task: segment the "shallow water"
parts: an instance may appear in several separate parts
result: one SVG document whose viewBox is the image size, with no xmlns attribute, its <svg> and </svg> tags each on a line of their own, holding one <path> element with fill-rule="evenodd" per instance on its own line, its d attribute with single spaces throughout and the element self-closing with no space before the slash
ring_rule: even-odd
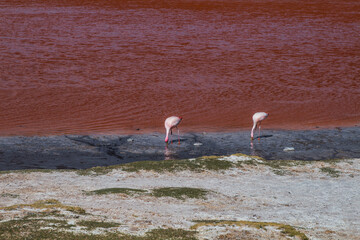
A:
<svg viewBox="0 0 360 240">
<path fill-rule="evenodd" d="M 162 1 L 15 1 L 5 0 L 0 3 L 0 135 L 25 135 L 103 133 L 112 133 L 162 131 L 164 118 L 173 115 L 181 115 L 185 118 L 181 125 L 184 131 L 224 131 L 251 127 L 251 115 L 257 111 L 271 112 L 266 122 L 266 128 L 311 128 L 317 126 L 351 126 L 360 122 L 360 2 L 355 0 L 313 1 L 282 1 L 278 0 L 260 1 L 192 1 L 188 0 Z"/>
<path fill-rule="evenodd" d="M 20 136 L 0 137 L 0 170 L 31 169 L 82 169 L 97 166 L 106 166 L 137 161 L 182 159 L 195 158 L 202 156 L 223 155 L 230 155 L 236 153 L 241 153 L 263 157 L 267 160 L 317 160 L 340 159 L 360 158 L 360 150 L 358 138 L 360 130 L 357 126 L 350 128 L 344 128 L 313 130 L 265 130 L 251 142 L 249 131 L 242 131 L 227 133 L 218 132 L 212 133 L 188 133 L 180 135 L 180 144 L 178 144 L 177 137 L 173 137 L 173 143 L 166 145 L 164 141 L 164 135 L 160 133 L 126 135 L 72 135 L 50 136 Z M 286 148 L 293 148 L 293 151 L 286 151 Z"/>
</svg>

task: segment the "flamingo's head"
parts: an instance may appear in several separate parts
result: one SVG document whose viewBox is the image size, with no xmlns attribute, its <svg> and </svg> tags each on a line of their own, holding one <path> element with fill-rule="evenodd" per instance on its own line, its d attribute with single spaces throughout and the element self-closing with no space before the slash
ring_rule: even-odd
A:
<svg viewBox="0 0 360 240">
<path fill-rule="evenodd" d="M 184 118 L 181 116 L 179 116 L 179 119 L 182 120 Z"/>
<path fill-rule="evenodd" d="M 168 137 L 165 138 L 165 143 L 168 143 Z"/>
</svg>

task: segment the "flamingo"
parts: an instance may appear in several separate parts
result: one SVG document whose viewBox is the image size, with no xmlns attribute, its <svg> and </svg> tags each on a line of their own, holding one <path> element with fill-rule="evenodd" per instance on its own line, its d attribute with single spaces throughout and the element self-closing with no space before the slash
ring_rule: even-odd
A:
<svg viewBox="0 0 360 240">
<path fill-rule="evenodd" d="M 251 140 L 253 140 L 254 136 L 254 129 L 255 131 L 258 126 L 259 129 L 259 134 L 260 136 L 261 122 L 269 116 L 269 113 L 262 112 L 258 112 L 253 115 L 253 126 L 251 132 Z"/>
<path fill-rule="evenodd" d="M 168 143 L 169 137 L 169 132 L 172 136 L 172 130 L 173 128 L 177 128 L 178 132 L 178 140 L 180 144 L 179 134 L 179 130 L 177 126 L 179 125 L 183 118 L 182 117 L 172 116 L 170 117 L 168 117 L 165 121 L 165 125 L 166 133 L 165 142 Z"/>
</svg>

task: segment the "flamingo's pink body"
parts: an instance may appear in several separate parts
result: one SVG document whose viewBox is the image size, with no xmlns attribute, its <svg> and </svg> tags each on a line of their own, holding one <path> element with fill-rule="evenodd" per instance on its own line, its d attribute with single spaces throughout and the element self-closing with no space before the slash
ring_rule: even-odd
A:
<svg viewBox="0 0 360 240">
<path fill-rule="evenodd" d="M 173 128 L 177 128 L 178 129 L 177 127 L 180 123 L 182 119 L 182 117 L 172 116 L 165 120 L 165 125 L 166 133 L 165 142 L 167 143 L 169 139 L 169 133 L 172 134 L 172 130 Z M 179 129 L 178 131 L 178 137 L 179 135 Z"/>
<path fill-rule="evenodd" d="M 253 126 L 251 132 L 251 139 L 255 138 L 254 137 L 254 129 L 255 131 L 258 126 L 259 129 L 259 134 L 260 136 L 261 122 L 262 121 L 268 117 L 269 115 L 268 113 L 262 112 L 258 112 L 253 115 Z"/>
</svg>

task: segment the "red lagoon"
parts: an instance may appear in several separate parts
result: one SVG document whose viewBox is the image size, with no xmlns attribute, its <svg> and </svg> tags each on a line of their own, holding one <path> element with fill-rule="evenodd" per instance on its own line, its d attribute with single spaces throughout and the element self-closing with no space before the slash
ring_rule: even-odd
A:
<svg viewBox="0 0 360 240">
<path fill-rule="evenodd" d="M 45 135 L 49 134 L 122 133 L 158 131 L 164 131 L 164 120 L 170 115 L 180 115 L 184 118 L 180 126 L 184 131 L 233 131 L 252 127 L 252 114 L 259 111 L 270 112 L 270 117 L 264 121 L 263 128 L 303 129 L 317 127 L 358 125 L 360 118 L 360 2 L 355 0 L 311 1 L 274 0 L 260 1 L 251 0 L 235 1 L 176 0 L 172 1 L 22 1 L 4 0 L 0 5 L 0 135 Z"/>
</svg>

